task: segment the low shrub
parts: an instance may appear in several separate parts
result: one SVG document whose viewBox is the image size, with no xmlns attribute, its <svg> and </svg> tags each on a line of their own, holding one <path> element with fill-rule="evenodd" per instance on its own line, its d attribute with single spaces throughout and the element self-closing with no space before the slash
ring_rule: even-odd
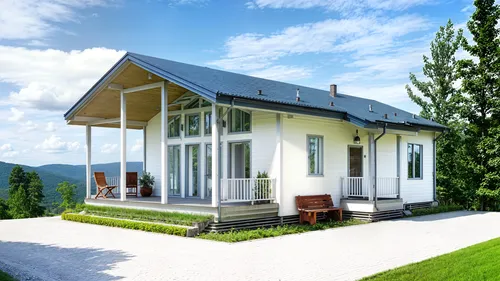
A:
<svg viewBox="0 0 500 281">
<path fill-rule="evenodd" d="M 102 206 L 87 205 L 83 204 L 76 207 L 76 212 L 85 211 L 87 214 L 99 216 L 144 221 L 155 222 L 191 226 L 195 223 L 204 222 L 213 220 L 213 216 L 207 215 L 202 215 L 190 214 L 175 212 L 166 212 L 146 210 L 142 210 L 126 208 L 122 208 Z"/>
<path fill-rule="evenodd" d="M 461 206 L 457 205 L 440 205 L 438 206 L 429 208 L 419 209 L 412 210 L 412 216 L 419 216 L 428 215 L 446 212 L 449 212 L 463 210 L 465 209 Z"/>
<path fill-rule="evenodd" d="M 137 230 L 174 235 L 181 236 L 185 237 L 187 233 L 187 229 L 183 227 L 168 225 L 157 224 L 149 222 L 144 222 L 130 221 L 111 218 L 97 217 L 95 216 L 76 214 L 68 212 L 64 212 L 61 217 L 65 220 L 83 223 L 93 224 L 114 227 Z"/>
<path fill-rule="evenodd" d="M 283 235 L 303 233 L 306 232 L 340 227 L 363 224 L 367 222 L 352 219 L 340 222 L 335 221 L 320 222 L 315 225 L 286 225 L 268 228 L 262 228 L 251 230 L 238 230 L 219 233 L 204 233 L 199 235 L 198 238 L 225 242 L 238 242 L 257 239 L 281 236 Z"/>
</svg>

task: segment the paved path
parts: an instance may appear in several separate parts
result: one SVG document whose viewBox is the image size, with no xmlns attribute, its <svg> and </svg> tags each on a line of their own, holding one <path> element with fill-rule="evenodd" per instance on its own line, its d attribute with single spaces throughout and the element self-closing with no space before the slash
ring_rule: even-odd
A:
<svg viewBox="0 0 500 281">
<path fill-rule="evenodd" d="M 156 234 L 63 221 L 56 217 L 6 221 L 0 221 L 0 269 L 10 272 L 24 272 L 23 278 L 29 277 L 34 280 L 244 280 L 355 280 L 371 274 L 425 259 L 500 236 L 500 213 L 455 212 L 422 217 L 382 222 L 254 241 L 232 244 Z"/>
</svg>

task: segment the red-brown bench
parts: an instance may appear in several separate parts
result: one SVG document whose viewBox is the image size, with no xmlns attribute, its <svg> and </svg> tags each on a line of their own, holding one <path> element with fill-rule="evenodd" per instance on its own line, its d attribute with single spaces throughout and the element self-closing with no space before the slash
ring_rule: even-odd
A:
<svg viewBox="0 0 500 281">
<path fill-rule="evenodd" d="M 327 213 L 328 218 L 334 218 L 335 215 L 337 215 L 339 221 L 342 221 L 342 208 L 334 207 L 331 195 L 326 194 L 324 195 L 300 196 L 296 196 L 296 203 L 300 218 L 300 223 L 308 222 L 311 226 L 312 225 L 316 224 L 317 213 Z"/>
</svg>

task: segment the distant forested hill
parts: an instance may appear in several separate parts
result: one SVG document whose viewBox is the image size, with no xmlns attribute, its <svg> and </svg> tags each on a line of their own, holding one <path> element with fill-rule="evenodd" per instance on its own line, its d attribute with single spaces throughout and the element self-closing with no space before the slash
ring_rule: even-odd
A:
<svg viewBox="0 0 500 281">
<path fill-rule="evenodd" d="M 32 171 L 36 171 L 42 179 L 44 186 L 44 193 L 45 197 L 44 202 L 47 205 L 52 205 L 53 202 L 60 202 L 60 197 L 56 190 L 57 184 L 61 182 L 66 181 L 77 185 L 77 195 L 78 201 L 82 201 L 85 195 L 85 165 L 50 164 L 36 167 L 21 165 L 26 172 Z M 1 162 L 0 160 L 0 198 L 6 199 L 8 195 L 8 180 L 11 170 L 17 164 Z M 114 163 L 98 164 L 92 165 L 92 171 L 104 171 L 108 177 L 119 176 L 120 169 L 118 161 Z M 127 171 L 135 171 L 141 173 L 142 169 L 142 162 L 129 162 L 127 165 Z"/>
</svg>

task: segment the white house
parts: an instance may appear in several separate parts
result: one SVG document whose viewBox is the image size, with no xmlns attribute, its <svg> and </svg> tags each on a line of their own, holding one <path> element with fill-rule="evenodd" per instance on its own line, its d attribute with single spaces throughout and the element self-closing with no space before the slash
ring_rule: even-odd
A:
<svg viewBox="0 0 500 281">
<path fill-rule="evenodd" d="M 405 204 L 429 204 L 436 201 L 435 190 L 435 142 L 446 128 L 440 124 L 376 101 L 338 93 L 336 84 L 327 91 L 160 59 L 127 52 L 65 115 L 68 124 L 85 126 L 87 138 L 87 204 L 96 204 L 171 211 L 210 213 L 219 221 L 253 218 L 297 215 L 295 195 L 331 194 L 335 204 L 343 207 L 347 216 L 361 216 L 372 219 L 399 216 Z M 112 127 L 121 129 L 121 177 L 115 180 L 119 185 L 119 197 L 115 199 L 94 199 L 91 193 L 92 176 L 90 171 L 92 127 Z M 125 185 L 127 129 L 144 131 L 144 170 L 152 173 L 157 179 L 152 198 L 127 198 Z M 257 179 L 258 173 L 267 173 L 266 177 Z"/>
</svg>

